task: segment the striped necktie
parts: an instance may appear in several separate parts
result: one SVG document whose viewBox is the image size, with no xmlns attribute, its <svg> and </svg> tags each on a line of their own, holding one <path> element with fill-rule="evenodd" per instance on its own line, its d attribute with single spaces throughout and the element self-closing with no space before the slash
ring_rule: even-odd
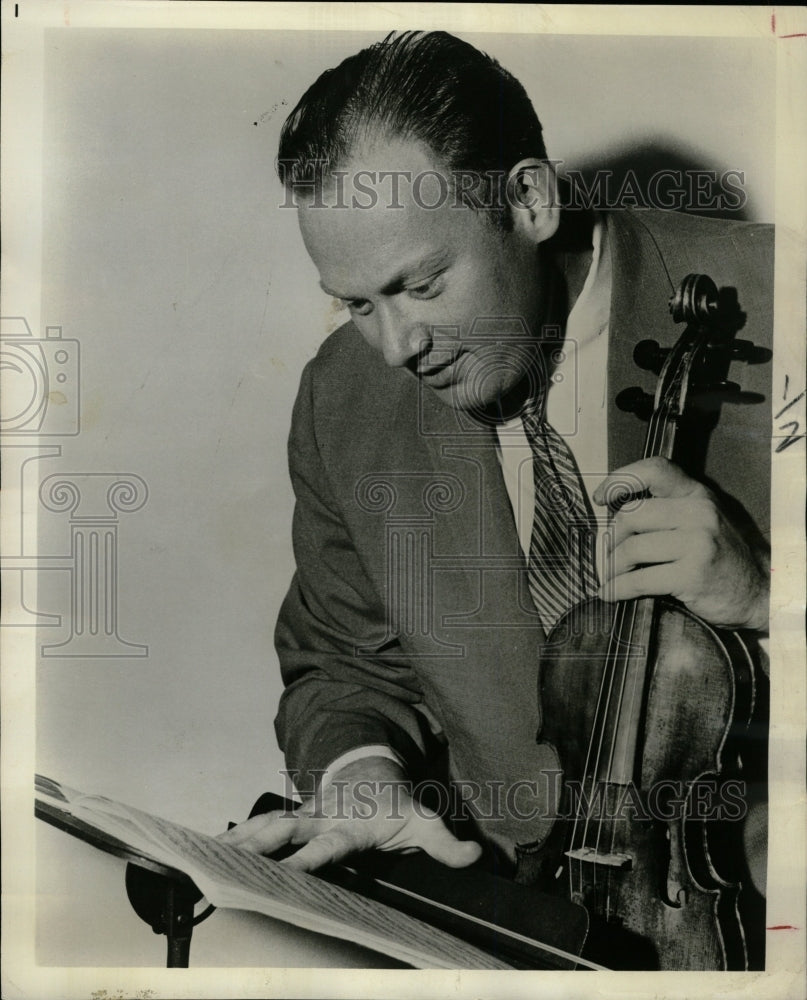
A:
<svg viewBox="0 0 807 1000">
<path fill-rule="evenodd" d="M 574 458 L 561 435 L 545 420 L 546 399 L 531 401 L 522 413 L 523 425 L 532 451 L 535 503 L 528 564 L 529 590 L 547 632 L 568 609 L 596 595 L 599 586 L 595 560 L 597 525 Z"/>
</svg>

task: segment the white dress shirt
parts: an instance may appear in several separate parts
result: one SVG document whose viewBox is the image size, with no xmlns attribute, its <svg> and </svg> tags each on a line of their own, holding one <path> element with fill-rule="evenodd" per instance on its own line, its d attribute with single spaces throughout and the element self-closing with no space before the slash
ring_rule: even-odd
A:
<svg viewBox="0 0 807 1000">
<path fill-rule="evenodd" d="M 608 472 L 607 409 L 607 355 L 611 289 L 611 259 L 603 221 L 597 217 L 594 228 L 592 263 L 580 294 L 568 317 L 565 334 L 559 342 L 559 361 L 553 373 L 547 396 L 547 420 L 564 439 L 575 459 L 600 529 L 597 550 L 597 567 L 601 574 L 603 553 L 602 530 L 607 521 L 605 511 L 593 503 L 593 492 Z M 523 553 L 528 557 L 534 512 L 534 491 L 531 450 L 521 420 L 517 417 L 497 428 L 500 462 Z"/>
</svg>

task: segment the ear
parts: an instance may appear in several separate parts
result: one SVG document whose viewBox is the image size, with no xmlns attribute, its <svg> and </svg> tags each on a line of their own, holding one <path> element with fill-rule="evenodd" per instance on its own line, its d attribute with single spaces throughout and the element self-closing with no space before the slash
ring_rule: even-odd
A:
<svg viewBox="0 0 807 1000">
<path fill-rule="evenodd" d="M 508 174 L 506 189 L 506 199 L 514 221 L 514 228 L 525 233 L 537 244 L 549 239 L 557 231 L 560 220 L 560 209 L 555 171 L 552 162 L 535 158 L 527 158 L 516 164 Z"/>
</svg>

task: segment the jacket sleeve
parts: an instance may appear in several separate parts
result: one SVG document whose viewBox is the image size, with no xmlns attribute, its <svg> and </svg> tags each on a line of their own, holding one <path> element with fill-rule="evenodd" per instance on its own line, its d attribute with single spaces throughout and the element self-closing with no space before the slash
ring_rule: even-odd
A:
<svg viewBox="0 0 807 1000">
<path fill-rule="evenodd" d="M 365 745 L 382 744 L 391 747 L 402 759 L 413 776 L 423 769 L 432 736 L 427 722 L 416 706 L 422 702 L 422 691 L 395 638 L 388 635 L 384 605 L 365 572 L 339 510 L 317 442 L 312 370 L 315 362 L 305 369 L 293 414 L 289 448 L 289 464 L 296 501 L 292 532 L 297 569 L 277 620 L 275 641 L 285 687 L 274 727 L 290 773 L 301 795 L 313 793 L 319 775 L 341 754 Z"/>
</svg>

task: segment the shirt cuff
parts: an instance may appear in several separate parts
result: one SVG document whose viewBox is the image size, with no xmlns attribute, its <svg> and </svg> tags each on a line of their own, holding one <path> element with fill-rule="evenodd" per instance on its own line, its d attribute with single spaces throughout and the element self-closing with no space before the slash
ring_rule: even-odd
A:
<svg viewBox="0 0 807 1000">
<path fill-rule="evenodd" d="M 372 744 L 355 748 L 342 754 L 332 761 L 323 774 L 319 787 L 320 793 L 324 790 L 342 768 L 357 761 L 372 757 L 381 757 L 391 760 L 403 768 L 404 762 L 400 755 L 389 746 L 384 744 Z"/>
</svg>

